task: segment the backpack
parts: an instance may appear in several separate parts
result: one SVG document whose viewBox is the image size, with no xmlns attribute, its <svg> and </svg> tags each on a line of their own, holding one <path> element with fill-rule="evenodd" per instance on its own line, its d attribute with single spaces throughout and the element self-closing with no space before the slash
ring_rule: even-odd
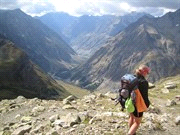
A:
<svg viewBox="0 0 180 135">
<path fill-rule="evenodd" d="M 121 81 L 121 86 L 119 90 L 119 96 L 118 100 L 122 107 L 122 111 L 125 109 L 123 108 L 128 108 L 128 106 L 126 105 L 130 104 L 125 102 L 127 101 L 128 103 L 131 99 L 132 100 L 131 104 L 132 102 L 135 106 L 136 96 L 136 95 L 134 91 L 134 90 L 138 88 L 138 79 L 135 75 L 131 74 L 124 74 L 126 75 L 122 76 Z M 132 110 L 131 108 L 131 112 L 133 112 Z"/>
</svg>

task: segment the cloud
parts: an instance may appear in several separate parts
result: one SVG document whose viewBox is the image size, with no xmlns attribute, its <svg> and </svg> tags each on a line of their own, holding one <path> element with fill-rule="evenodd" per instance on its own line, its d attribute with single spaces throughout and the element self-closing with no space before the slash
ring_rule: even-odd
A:
<svg viewBox="0 0 180 135">
<path fill-rule="evenodd" d="M 126 2 L 128 3 L 132 6 L 137 7 L 162 7 L 172 9 L 176 9 L 180 8 L 180 1 L 178 0 L 121 0 Z"/>
<path fill-rule="evenodd" d="M 18 8 L 17 4 L 18 2 L 18 0 L 7 0 L 9 1 L 5 0 L 1 0 L 0 3 L 0 9 L 11 9 Z"/>
<path fill-rule="evenodd" d="M 25 2 L 21 3 L 22 0 L 19 0 L 19 4 L 22 10 L 27 13 L 33 15 L 31 16 L 38 15 L 42 15 L 46 13 L 55 11 L 55 6 L 51 3 L 46 1 L 40 0 L 25 0 L 23 1 Z"/>
<path fill-rule="evenodd" d="M 46 0 L 1 0 L 0 3 L 0 9 L 13 9 L 20 8 L 20 9 L 28 14 L 33 15 L 31 16 L 37 15 L 41 15 L 46 13 L 55 11 L 55 6 L 51 3 Z"/>
<path fill-rule="evenodd" d="M 101 2 L 87 2 L 82 4 L 80 8 L 76 9 L 75 12 L 80 15 L 84 14 L 89 15 L 103 15 L 107 14 L 112 15 L 122 15 L 128 11 L 124 11 L 126 10 L 119 7 L 121 6 L 119 4 L 117 5 L 111 2 L 103 2 L 99 1 Z"/>
<path fill-rule="evenodd" d="M 180 8 L 180 0 L 122 0 L 126 2 L 130 5 L 130 6 L 135 8 L 136 10 L 134 11 L 141 12 L 145 12 L 149 13 L 154 16 L 161 16 L 168 12 L 173 11 L 174 11 Z"/>
<path fill-rule="evenodd" d="M 151 14 L 155 16 L 160 16 L 164 14 L 169 11 L 174 11 L 180 8 L 180 0 L 1 0 L 0 3 L 0 8 L 3 9 L 12 9 L 19 8 L 21 9 L 28 14 L 33 15 L 41 15 L 50 12 L 57 11 L 61 11 L 66 12 L 72 15 L 78 16 L 83 15 L 102 15 L 106 14 L 117 15 L 122 15 L 128 13 L 132 11 L 142 12 L 146 12 Z"/>
</svg>

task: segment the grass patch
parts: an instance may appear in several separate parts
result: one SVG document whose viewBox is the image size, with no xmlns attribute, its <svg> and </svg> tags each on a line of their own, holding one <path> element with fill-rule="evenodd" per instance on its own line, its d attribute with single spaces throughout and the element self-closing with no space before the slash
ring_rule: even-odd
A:
<svg viewBox="0 0 180 135">
<path fill-rule="evenodd" d="M 89 124 L 89 122 L 91 118 L 87 117 L 86 117 L 84 121 L 81 123 L 85 124 Z"/>
<path fill-rule="evenodd" d="M 156 107 L 158 106 L 161 111 L 164 112 L 169 113 L 174 115 L 175 116 L 180 114 L 178 114 L 180 111 L 180 102 L 176 100 L 175 96 L 180 95 L 180 75 L 177 75 L 177 76 L 165 78 L 161 80 L 155 84 L 155 88 L 149 90 L 149 92 L 150 102 L 153 103 L 154 107 Z M 168 89 L 169 91 L 169 93 L 164 93 L 163 94 L 162 89 L 166 89 L 164 88 L 165 84 L 170 83 L 170 82 L 175 83 L 177 87 L 173 89 Z M 170 106 L 166 106 L 168 102 L 168 98 L 171 102 L 173 100 L 178 104 L 176 105 Z M 158 122 L 157 121 L 156 126 L 158 130 L 162 130 L 161 124 L 160 126 Z"/>
<path fill-rule="evenodd" d="M 168 99 L 174 99 L 176 95 L 180 95 L 180 75 L 179 75 L 172 77 L 168 77 L 161 80 L 155 84 L 156 87 L 152 89 L 149 90 L 149 96 L 154 98 L 155 96 L 155 98 Z M 162 90 L 163 89 L 165 84 L 169 83 L 170 82 L 171 82 L 177 85 L 177 88 L 171 89 L 169 89 L 169 93 L 163 93 Z"/>
<path fill-rule="evenodd" d="M 69 93 L 77 97 L 77 98 L 81 98 L 86 95 L 91 93 L 89 92 L 91 91 L 86 90 L 88 89 L 83 89 L 79 87 L 72 84 L 66 83 L 62 81 L 58 80 L 55 81 L 59 82 L 57 83 L 63 86 Z"/>
</svg>

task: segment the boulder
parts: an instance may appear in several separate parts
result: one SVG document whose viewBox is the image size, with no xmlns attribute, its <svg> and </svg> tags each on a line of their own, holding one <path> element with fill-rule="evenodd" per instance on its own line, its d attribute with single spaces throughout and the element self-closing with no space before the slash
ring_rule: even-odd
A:
<svg viewBox="0 0 180 135">
<path fill-rule="evenodd" d="M 79 115 L 71 113 L 68 113 L 64 118 L 63 116 L 61 120 L 63 120 L 60 122 L 64 121 L 65 125 L 69 126 L 70 127 L 74 126 L 74 125 L 82 123 L 81 122 L 81 117 L 80 119 Z"/>
</svg>

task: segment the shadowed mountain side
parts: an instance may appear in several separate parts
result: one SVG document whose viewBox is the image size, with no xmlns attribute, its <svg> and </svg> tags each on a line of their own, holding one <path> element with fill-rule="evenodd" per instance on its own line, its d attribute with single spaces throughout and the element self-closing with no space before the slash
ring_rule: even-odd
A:
<svg viewBox="0 0 180 135">
<path fill-rule="evenodd" d="M 133 73 L 136 68 L 141 64 L 147 64 L 153 70 L 149 76 L 149 81 L 154 82 L 162 78 L 175 75 L 180 73 L 180 19 L 180 9 L 173 13 L 169 13 L 164 16 L 160 18 L 154 18 L 144 17 L 140 19 L 136 22 L 132 24 L 123 31 L 114 37 L 109 40 L 106 45 L 101 48 L 84 64 L 78 67 L 72 71 L 73 75 L 71 79 L 78 84 L 86 88 L 93 89 L 103 85 L 104 86 L 108 85 L 113 87 L 113 83 L 119 82 L 122 75 L 126 73 Z M 106 83 L 106 85 L 103 84 Z"/>
<path fill-rule="evenodd" d="M 20 49 L 16 48 L 14 44 L 8 40 L 2 39 L 0 36 L 0 94 L 0 99 L 8 99 L 15 98 L 20 95 L 22 95 L 27 98 L 31 98 L 35 97 L 48 99 L 55 98 L 64 98 L 68 96 L 69 94 L 63 87 L 57 84 L 57 82 L 43 72 L 42 71 L 39 67 L 29 60 L 27 55 L 22 51 Z"/>
<path fill-rule="evenodd" d="M 13 42 L 14 42 L 17 47 L 23 49 L 32 61 L 42 68 L 44 71 L 49 72 L 53 74 L 57 72 L 66 71 L 70 69 L 76 62 L 73 58 L 76 54 L 74 50 L 63 41 L 59 35 L 44 24 L 39 20 L 35 19 L 21 11 L 20 9 L 15 9 L 17 10 L 1 10 L 0 13 L 0 19 L 1 17 L 0 26 L 0 33 L 9 39 Z"/>
</svg>

